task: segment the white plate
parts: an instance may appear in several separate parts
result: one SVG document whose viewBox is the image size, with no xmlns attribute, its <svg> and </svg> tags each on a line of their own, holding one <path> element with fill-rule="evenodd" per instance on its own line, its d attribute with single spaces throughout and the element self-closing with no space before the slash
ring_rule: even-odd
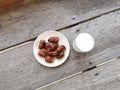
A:
<svg viewBox="0 0 120 90">
<path fill-rule="evenodd" d="M 55 31 L 47 31 L 39 35 L 37 39 L 35 40 L 33 48 L 34 55 L 38 62 L 43 65 L 49 67 L 55 67 L 60 65 L 64 63 L 68 57 L 70 52 L 70 48 L 69 43 L 67 39 L 62 33 Z M 43 40 L 48 41 L 49 36 L 50 37 L 59 37 L 59 43 L 57 44 L 61 45 L 65 45 L 66 48 L 64 54 L 65 52 L 65 56 L 63 58 L 59 59 L 55 58 L 53 63 L 47 63 L 44 58 L 39 56 L 38 54 L 39 48 L 38 48 L 40 40 L 45 39 Z"/>
</svg>

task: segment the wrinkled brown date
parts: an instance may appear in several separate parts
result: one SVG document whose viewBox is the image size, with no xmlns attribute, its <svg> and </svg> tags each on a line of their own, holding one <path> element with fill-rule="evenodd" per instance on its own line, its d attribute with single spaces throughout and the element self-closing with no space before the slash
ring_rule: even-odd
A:
<svg viewBox="0 0 120 90">
<path fill-rule="evenodd" d="M 45 51 L 48 51 L 46 52 L 50 51 L 51 47 L 49 43 L 46 43 L 45 47 Z"/>
<path fill-rule="evenodd" d="M 57 59 L 59 59 L 63 57 L 64 56 L 64 52 L 62 52 L 57 55 Z"/>
<path fill-rule="evenodd" d="M 49 51 L 54 51 L 58 48 L 58 44 L 53 44 L 55 43 L 51 44 L 51 50 Z"/>
<path fill-rule="evenodd" d="M 56 57 L 58 59 L 62 58 L 63 56 L 64 58 L 64 50 L 67 48 L 63 45 L 58 46 L 60 45 L 58 45 L 59 39 L 59 37 L 51 37 L 48 39 L 48 43 L 45 42 L 45 40 L 40 40 L 39 47 L 39 49 L 41 49 L 38 53 L 39 56 L 44 57 L 46 62 L 51 63 L 54 61 L 54 57 Z"/>
<path fill-rule="evenodd" d="M 57 51 L 52 51 L 54 52 L 49 52 L 46 54 L 52 57 L 56 57 L 57 55 Z"/>
<path fill-rule="evenodd" d="M 39 56 L 44 57 L 46 56 L 46 54 L 44 50 L 40 50 L 38 53 Z"/>
<path fill-rule="evenodd" d="M 57 52 L 59 53 L 65 50 L 65 46 L 63 45 L 59 46 L 58 45 Z"/>
<path fill-rule="evenodd" d="M 40 49 L 44 48 L 46 43 L 45 40 L 40 40 L 39 46 L 39 50 Z"/>
<path fill-rule="evenodd" d="M 48 40 L 48 42 L 53 43 L 58 43 L 59 41 L 59 37 L 50 37 Z"/>
<path fill-rule="evenodd" d="M 54 60 L 55 59 L 49 56 L 46 56 L 45 61 L 49 63 L 52 63 Z"/>
</svg>

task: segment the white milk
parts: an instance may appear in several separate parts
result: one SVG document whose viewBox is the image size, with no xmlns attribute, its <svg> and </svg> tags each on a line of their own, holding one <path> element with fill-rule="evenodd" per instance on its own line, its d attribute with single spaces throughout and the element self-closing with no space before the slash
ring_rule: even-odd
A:
<svg viewBox="0 0 120 90">
<path fill-rule="evenodd" d="M 80 33 L 75 39 L 73 42 L 73 49 L 78 52 L 88 52 L 92 50 L 94 48 L 95 42 L 94 38 L 88 33 Z"/>
</svg>

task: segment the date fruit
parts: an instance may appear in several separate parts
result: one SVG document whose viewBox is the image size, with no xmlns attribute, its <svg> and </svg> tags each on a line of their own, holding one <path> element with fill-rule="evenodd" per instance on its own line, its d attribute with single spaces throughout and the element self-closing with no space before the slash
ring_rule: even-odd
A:
<svg viewBox="0 0 120 90">
<path fill-rule="evenodd" d="M 49 43 L 46 43 L 45 47 L 45 51 L 48 51 L 46 52 L 50 51 L 51 47 Z"/>
<path fill-rule="evenodd" d="M 50 37 L 48 40 L 48 42 L 53 43 L 58 43 L 59 41 L 59 37 Z"/>
<path fill-rule="evenodd" d="M 47 56 L 46 55 L 45 51 L 41 50 L 38 52 L 39 57 L 40 56 L 43 57 Z"/>
<path fill-rule="evenodd" d="M 58 45 L 57 52 L 59 53 L 64 51 L 65 50 L 65 46 L 63 45 L 59 46 Z"/>
<path fill-rule="evenodd" d="M 57 59 L 59 59 L 63 57 L 64 56 L 64 52 L 62 52 L 57 55 Z"/>
<path fill-rule="evenodd" d="M 53 58 L 49 56 L 48 55 L 45 59 L 46 62 L 51 63 L 54 61 L 54 58 Z"/>
<path fill-rule="evenodd" d="M 54 52 L 49 52 L 46 54 L 52 57 L 56 57 L 57 55 L 57 51 L 52 51 Z"/>
<path fill-rule="evenodd" d="M 49 51 L 54 51 L 58 48 L 58 44 L 53 43 L 52 45 L 51 43 L 51 50 Z"/>
<path fill-rule="evenodd" d="M 38 54 L 39 56 L 44 58 L 46 62 L 51 63 L 54 61 L 54 58 L 60 59 L 64 57 L 64 50 L 67 48 L 63 45 L 58 46 L 60 45 L 58 45 L 59 39 L 59 37 L 51 37 L 47 40 L 49 41 L 47 42 L 43 39 L 42 41 L 41 39 L 38 47 L 40 50 L 39 49 Z"/>
<path fill-rule="evenodd" d="M 45 40 L 40 40 L 39 46 L 39 50 L 40 49 L 44 48 L 46 43 Z"/>
</svg>

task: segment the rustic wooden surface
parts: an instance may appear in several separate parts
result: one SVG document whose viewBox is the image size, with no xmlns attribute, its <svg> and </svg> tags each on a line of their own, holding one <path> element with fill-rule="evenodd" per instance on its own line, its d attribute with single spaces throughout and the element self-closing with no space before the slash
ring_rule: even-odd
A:
<svg viewBox="0 0 120 90">
<path fill-rule="evenodd" d="M 76 1 L 70 0 L 33 0 L 30 2 L 29 2 L 30 0 L 25 0 L 25 3 L 16 6 L 19 6 L 12 9 L 4 10 L 5 11 L 0 11 L 0 50 L 5 49 L 10 46 L 15 45 L 19 43 L 24 42 L 33 38 L 37 36 L 42 32 L 46 31 L 47 30 L 58 30 L 61 28 L 67 27 L 70 25 L 88 20 L 99 16 L 116 10 L 120 8 L 120 1 L 118 0 L 74 0 Z M 28 2 L 30 3 L 27 3 Z"/>
<path fill-rule="evenodd" d="M 55 68 L 47 68 L 39 64 L 34 58 L 32 49 L 34 41 L 29 41 L 25 43 L 6 50 L 1 51 L 0 54 L 0 89 L 3 90 L 32 90 L 38 88 L 55 81 L 66 77 L 73 74 L 89 68 L 94 66 L 105 62 L 120 55 L 120 40 L 119 42 L 120 36 L 120 12 L 118 9 L 117 11 L 107 14 L 92 20 L 86 21 L 85 23 L 81 23 L 78 25 L 66 29 L 62 29 L 60 32 L 66 35 L 70 43 L 71 46 L 72 42 L 76 35 L 81 32 L 88 32 L 95 37 L 96 43 L 96 44 L 95 48 L 91 52 L 84 54 L 79 54 L 73 51 L 72 47 L 71 48 L 71 52 L 70 56 L 66 62 L 67 63 L 65 63 L 59 67 Z M 103 70 L 103 75 L 109 74 L 109 69 L 112 65 L 107 64 L 109 65 L 108 69 L 106 69 L 106 71 Z M 60 88 L 59 83 L 58 82 L 57 86 L 50 87 L 51 90 L 56 88 L 58 86 L 60 90 Z M 37 35 L 39 31 L 33 32 L 30 34 L 34 36 L 35 33 L 37 33 L 35 36 Z M 117 63 L 115 62 L 113 67 L 115 67 L 119 65 L 118 61 Z M 28 32 L 24 32 L 20 34 L 24 35 L 22 34 L 27 34 L 30 32 L 28 28 Z M 84 80 L 88 80 L 88 85 L 90 81 L 91 80 L 86 79 Z M 80 81 L 80 85 L 84 85 L 81 83 L 84 81 Z M 100 79 L 96 77 L 95 81 Z M 85 90 L 88 86 L 82 88 Z M 87 74 L 83 74 L 85 78 Z M 78 84 L 75 86 L 79 88 Z M 110 68 L 112 72 L 114 68 L 112 69 Z M 16 35 L 13 39 L 15 40 Z M 94 77 L 90 78 L 89 77 L 87 78 L 91 79 Z M 104 68 L 100 67 L 103 68 L 99 70 L 105 69 Z M 120 68 L 118 66 L 117 70 Z M 95 73 L 91 74 L 93 75 L 96 73 L 93 71 Z M 79 79 L 78 81 L 82 79 L 77 78 Z M 83 76 L 79 77 L 82 78 Z M 64 85 L 62 84 L 60 84 L 60 85 Z M 21 39 L 24 40 L 26 39 Z M 67 85 L 69 84 L 68 82 Z M 74 83 L 73 86 L 75 85 Z"/>
<path fill-rule="evenodd" d="M 120 90 L 120 59 L 117 60 L 112 62 L 104 65 L 104 66 L 99 67 L 93 70 L 83 73 L 71 78 L 60 82 L 49 87 L 42 89 L 43 90 Z"/>
</svg>

